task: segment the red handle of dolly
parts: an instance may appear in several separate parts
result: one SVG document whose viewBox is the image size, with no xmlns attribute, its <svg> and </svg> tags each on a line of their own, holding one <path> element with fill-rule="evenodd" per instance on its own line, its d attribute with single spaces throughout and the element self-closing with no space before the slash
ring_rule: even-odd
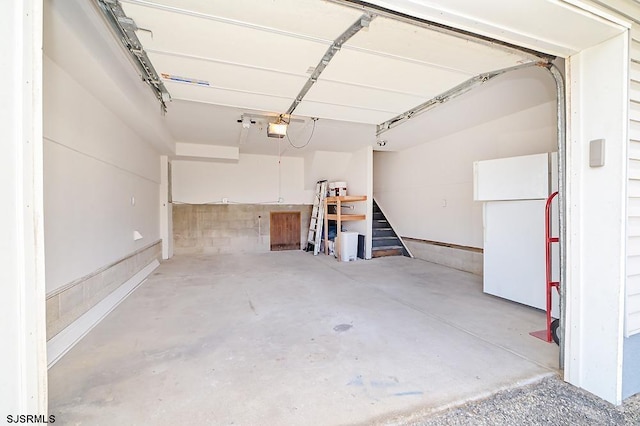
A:
<svg viewBox="0 0 640 426">
<path fill-rule="evenodd" d="M 547 198 L 545 209 L 545 249 L 546 271 L 546 307 L 547 343 L 552 341 L 551 325 L 552 295 L 552 289 L 555 287 L 559 293 L 560 282 L 556 281 L 552 281 L 551 256 L 551 244 L 559 241 L 559 237 L 551 237 L 551 205 L 553 200 L 558 194 L 558 192 L 554 192 Z"/>
</svg>

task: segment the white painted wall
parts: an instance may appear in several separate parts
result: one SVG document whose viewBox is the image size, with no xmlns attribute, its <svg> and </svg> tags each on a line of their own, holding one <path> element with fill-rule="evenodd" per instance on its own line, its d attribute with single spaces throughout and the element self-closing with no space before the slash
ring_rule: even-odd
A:
<svg viewBox="0 0 640 426">
<path fill-rule="evenodd" d="M 482 248 L 483 240 L 482 202 L 473 201 L 473 162 L 477 161 L 556 151 L 555 102 L 550 100 L 542 104 L 509 114 L 505 112 L 502 117 L 431 141 L 428 134 L 419 134 L 414 137 L 425 139 L 423 144 L 398 152 L 374 152 L 374 196 L 396 231 L 403 236 Z M 498 87 L 487 102 L 499 102 L 500 97 L 509 95 Z M 449 120 L 464 120 L 464 117 L 451 116 Z M 553 81 L 550 76 L 548 84 L 552 85 Z"/>
<path fill-rule="evenodd" d="M 304 160 L 305 188 L 315 190 L 316 183 L 320 180 L 326 180 L 330 182 L 339 181 L 347 181 L 346 176 L 346 172 L 353 154 L 346 152 L 322 151 L 314 151 L 305 155 Z"/>
<path fill-rule="evenodd" d="M 239 162 L 213 162 L 172 160 L 172 186 L 174 203 L 222 203 L 225 198 L 231 203 L 274 203 L 295 204 L 312 204 L 314 189 L 305 189 L 304 159 L 297 157 L 286 157 L 246 154 L 240 154 Z"/>
<path fill-rule="evenodd" d="M 2 422 L 7 421 L 7 415 L 28 414 L 47 414 L 47 395 L 44 268 L 42 168 L 42 55 L 42 4 L 34 0 L 11 0 L 3 2 L 0 15 L 0 51 L 4 57 L 0 64 L 0 120 L 3 153 L 0 157 L 0 197 L 2 201 L 0 213 L 0 310 L 2 317 L 0 324 L 0 340 L 2 347 L 0 354 L 0 416 Z"/>
<path fill-rule="evenodd" d="M 367 195 L 367 201 L 363 202 L 351 203 L 354 209 L 344 209 L 343 213 L 352 214 L 367 214 L 367 220 L 363 221 L 357 221 L 343 222 L 343 226 L 349 231 L 365 235 L 365 258 L 371 258 L 372 234 L 371 235 L 372 217 L 373 175 L 373 151 L 371 147 L 366 147 L 357 151 L 352 154 L 346 168 L 343 181 L 346 181 L 348 186 L 348 195 Z"/>
<path fill-rule="evenodd" d="M 160 156 L 151 146 L 60 66 L 45 56 L 44 89 L 45 225 L 47 293 L 107 265 L 160 238 L 159 207 Z M 143 240 L 134 241 L 132 233 L 137 230 L 143 235 Z"/>
<path fill-rule="evenodd" d="M 567 147 L 567 257 L 566 261 L 567 289 L 565 353 L 565 379 L 613 403 L 620 404 L 622 396 L 622 361 L 626 233 L 626 201 L 628 77 L 628 34 L 621 34 L 601 44 L 585 50 L 569 58 L 569 135 Z M 589 140 L 606 138 L 605 167 L 589 168 Z"/>
<path fill-rule="evenodd" d="M 171 164 L 167 156 L 160 156 L 160 164 L 161 182 L 159 190 L 160 208 L 160 232 L 162 240 L 162 259 L 170 259 L 173 255 L 173 226 L 172 201 L 170 198 L 170 172 Z"/>
<path fill-rule="evenodd" d="M 131 63 L 101 17 L 95 4 L 78 0 L 59 2 L 44 0 L 44 126 L 45 224 L 47 293 L 122 258 L 160 238 L 160 151 L 169 152 L 175 148 L 153 93 L 140 79 Z M 134 241 L 134 230 L 143 236 L 142 240 Z"/>
</svg>

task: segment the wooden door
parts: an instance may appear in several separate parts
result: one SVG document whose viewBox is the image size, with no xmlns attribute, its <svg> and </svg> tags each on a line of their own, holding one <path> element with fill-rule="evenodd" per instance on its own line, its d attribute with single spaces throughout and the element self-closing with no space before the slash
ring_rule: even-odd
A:
<svg viewBox="0 0 640 426">
<path fill-rule="evenodd" d="M 294 250 L 299 250 L 301 242 L 300 223 L 301 213 L 299 212 L 271 212 L 270 217 L 270 245 L 271 251 Z"/>
</svg>

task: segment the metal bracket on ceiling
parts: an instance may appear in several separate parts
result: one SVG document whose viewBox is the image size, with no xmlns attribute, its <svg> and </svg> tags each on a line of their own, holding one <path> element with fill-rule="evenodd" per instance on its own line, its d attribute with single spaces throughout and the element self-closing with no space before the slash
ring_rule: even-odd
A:
<svg viewBox="0 0 640 426">
<path fill-rule="evenodd" d="M 99 7 L 115 34 L 128 52 L 141 77 L 151 88 L 160 103 L 162 113 L 166 113 L 167 105 L 165 104 L 171 100 L 171 96 L 156 71 L 136 34 L 139 29 L 134 20 L 126 15 L 119 0 L 96 0 Z"/>
<path fill-rule="evenodd" d="M 550 68 L 550 63 L 543 61 L 531 62 L 494 71 L 477 75 L 450 89 L 417 106 L 382 123 L 376 126 L 376 137 L 410 119 L 450 100 L 470 91 L 471 90 L 498 76 L 508 72 L 530 67 L 537 66 L 546 68 Z"/>
<path fill-rule="evenodd" d="M 285 115 L 291 115 L 311 88 L 317 81 L 320 75 L 324 70 L 335 55 L 349 39 L 359 32 L 362 29 L 368 27 L 371 21 L 375 16 L 369 13 L 365 13 L 338 37 L 333 42 L 327 50 L 307 81 L 290 106 L 285 113 Z"/>
</svg>

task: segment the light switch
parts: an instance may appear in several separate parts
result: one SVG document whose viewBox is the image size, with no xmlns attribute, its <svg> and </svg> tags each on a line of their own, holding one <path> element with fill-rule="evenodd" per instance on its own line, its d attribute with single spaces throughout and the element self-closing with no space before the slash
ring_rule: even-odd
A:
<svg viewBox="0 0 640 426">
<path fill-rule="evenodd" d="M 605 139 L 598 139 L 590 141 L 589 162 L 590 167 L 600 167 L 604 166 L 605 158 Z"/>
</svg>

